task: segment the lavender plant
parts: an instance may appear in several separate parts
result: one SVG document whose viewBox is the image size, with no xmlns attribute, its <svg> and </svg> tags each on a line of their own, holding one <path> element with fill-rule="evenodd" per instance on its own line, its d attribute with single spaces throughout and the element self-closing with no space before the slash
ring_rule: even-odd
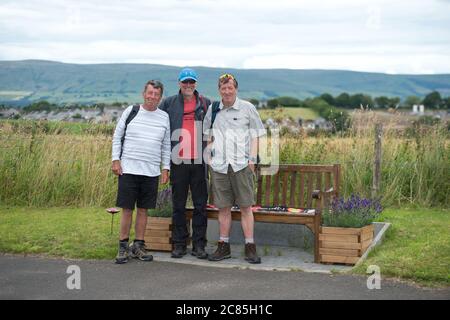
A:
<svg viewBox="0 0 450 320">
<path fill-rule="evenodd" d="M 172 194 L 170 186 L 163 189 L 158 192 L 156 205 L 155 209 L 151 209 L 148 211 L 148 215 L 152 217 L 172 217 L 172 211 L 173 213 L 172 204 Z"/>
<path fill-rule="evenodd" d="M 331 206 L 328 210 L 324 210 L 323 219 L 323 226 L 338 227 L 350 227 L 359 228 L 370 224 L 378 218 L 383 209 L 378 199 L 371 199 L 361 198 L 360 196 L 352 194 L 346 201 L 344 198 L 336 198 L 331 204 Z"/>
</svg>

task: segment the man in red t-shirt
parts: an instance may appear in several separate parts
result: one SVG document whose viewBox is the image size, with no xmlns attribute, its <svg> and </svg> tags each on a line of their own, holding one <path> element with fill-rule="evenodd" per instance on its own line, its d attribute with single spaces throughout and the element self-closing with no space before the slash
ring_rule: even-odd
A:
<svg viewBox="0 0 450 320">
<path fill-rule="evenodd" d="M 189 233 L 187 229 L 185 209 L 189 188 L 191 191 L 194 208 L 192 222 L 193 233 L 192 237 L 193 243 L 192 254 L 200 259 L 207 259 L 207 254 L 205 250 L 207 221 L 206 205 L 208 196 L 207 192 L 206 165 L 203 160 L 203 150 L 206 145 L 203 141 L 202 136 L 203 119 L 210 104 L 210 100 L 200 95 L 196 89 L 198 77 L 196 72 L 190 68 L 183 68 L 179 74 L 178 81 L 180 90 L 178 94 L 164 99 L 160 106 L 161 109 L 169 114 L 171 130 L 171 145 L 172 149 L 170 177 L 172 187 L 173 205 L 173 221 L 172 240 L 174 247 L 171 256 L 175 258 L 182 258 L 187 252 L 186 244 Z"/>
</svg>

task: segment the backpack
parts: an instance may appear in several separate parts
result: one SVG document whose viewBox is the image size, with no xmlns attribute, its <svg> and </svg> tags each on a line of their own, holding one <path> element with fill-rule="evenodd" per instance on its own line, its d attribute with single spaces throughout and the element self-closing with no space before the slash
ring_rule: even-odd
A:
<svg viewBox="0 0 450 320">
<path fill-rule="evenodd" d="M 122 138 L 121 139 L 121 150 L 119 158 L 123 157 L 122 156 L 123 150 L 123 146 L 127 129 L 128 124 L 134 119 L 140 109 L 140 105 L 133 105 L 132 109 L 125 122 L 125 126 Z"/>
</svg>

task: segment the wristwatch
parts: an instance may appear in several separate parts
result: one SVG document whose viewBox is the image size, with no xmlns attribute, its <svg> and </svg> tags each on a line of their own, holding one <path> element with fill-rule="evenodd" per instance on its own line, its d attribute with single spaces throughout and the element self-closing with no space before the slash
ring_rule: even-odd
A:
<svg viewBox="0 0 450 320">
<path fill-rule="evenodd" d="M 254 163 L 258 162 L 257 161 L 257 158 L 255 157 L 251 157 L 251 156 L 247 159 L 250 161 Z"/>
</svg>

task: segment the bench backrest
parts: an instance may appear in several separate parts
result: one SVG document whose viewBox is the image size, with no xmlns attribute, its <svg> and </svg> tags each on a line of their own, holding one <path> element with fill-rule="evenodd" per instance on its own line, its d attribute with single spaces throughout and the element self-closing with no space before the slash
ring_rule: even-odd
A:
<svg viewBox="0 0 450 320">
<path fill-rule="evenodd" d="M 262 165 L 258 167 L 257 178 L 257 195 L 256 204 L 262 206 L 286 206 L 296 208 L 322 208 L 328 204 L 331 199 L 339 195 L 340 173 L 340 164 L 328 165 L 313 165 L 291 164 L 286 164 L 273 167 Z M 314 195 L 319 196 L 316 200 Z"/>
</svg>

